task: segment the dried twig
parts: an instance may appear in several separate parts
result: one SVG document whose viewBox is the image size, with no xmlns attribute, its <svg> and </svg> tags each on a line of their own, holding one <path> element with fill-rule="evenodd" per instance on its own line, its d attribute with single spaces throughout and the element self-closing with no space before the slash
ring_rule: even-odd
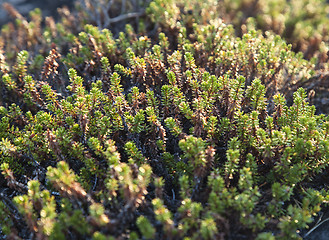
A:
<svg viewBox="0 0 329 240">
<path fill-rule="evenodd" d="M 120 15 L 115 17 L 111 17 L 110 11 L 113 6 L 114 0 L 110 0 L 105 2 L 103 1 L 83 0 L 79 0 L 80 3 L 84 10 L 96 23 L 99 28 L 109 28 L 111 24 L 116 23 L 134 18 L 136 18 L 136 24 L 139 18 L 145 15 L 145 9 L 140 9 L 140 1 L 132 1 L 133 9 L 128 12 L 127 5 L 127 0 L 121 0 L 121 6 Z M 146 1 L 147 4 L 150 1 Z"/>
<path fill-rule="evenodd" d="M 321 220 L 323 216 L 323 213 L 322 213 L 319 218 L 317 222 L 314 227 L 313 227 L 305 234 L 303 238 L 304 238 L 308 237 L 311 233 L 324 223 L 328 221 L 329 221 L 329 217 L 325 219 L 322 221 Z"/>
</svg>

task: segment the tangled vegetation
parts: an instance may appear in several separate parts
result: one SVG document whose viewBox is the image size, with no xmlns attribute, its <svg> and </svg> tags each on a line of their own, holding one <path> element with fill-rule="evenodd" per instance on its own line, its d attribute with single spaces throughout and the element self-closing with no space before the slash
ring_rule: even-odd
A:
<svg viewBox="0 0 329 240">
<path fill-rule="evenodd" d="M 81 2 L 72 13 L 67 8 L 59 9 L 62 19 L 57 23 L 50 17 L 43 19 L 40 10 L 33 10 L 27 20 L 7 3 L 6 8 L 15 19 L 15 23 L 10 23 L 2 27 L 0 38 L 0 152 L 1 176 L 0 215 L 1 235 L 9 239 L 270 239 L 299 239 L 308 235 L 318 216 L 328 207 L 329 189 L 325 183 L 328 179 L 329 149 L 329 117 L 324 114 L 316 114 L 316 107 L 309 103 L 327 78 L 327 24 L 328 5 L 322 1 L 275 1 L 155 0 L 150 2 L 128 1 L 97 1 L 97 6 L 86 0 Z M 123 12 L 118 16 L 114 15 L 120 5 Z M 305 7 L 306 2 L 312 2 L 313 6 Z M 324 104 L 319 106 L 325 113 Z"/>
</svg>

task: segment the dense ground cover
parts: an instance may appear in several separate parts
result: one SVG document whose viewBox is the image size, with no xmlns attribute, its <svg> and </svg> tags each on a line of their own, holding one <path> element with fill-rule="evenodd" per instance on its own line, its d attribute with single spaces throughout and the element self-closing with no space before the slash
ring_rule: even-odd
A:
<svg viewBox="0 0 329 240">
<path fill-rule="evenodd" d="M 0 219 L 2 236 L 13 239 L 300 239 L 308 234 L 318 218 L 325 212 L 329 198 L 327 183 L 328 177 L 329 123 L 326 109 L 328 58 L 328 5 L 323 1 L 182 1 L 159 0 L 149 1 L 91 1 L 81 1 L 71 13 L 66 7 L 59 10 L 61 18 L 57 23 L 51 16 L 43 19 L 41 11 L 36 8 L 27 19 L 9 5 L 4 6 L 16 21 L 2 27 L 0 38 L 0 140 L 1 186 Z"/>
</svg>

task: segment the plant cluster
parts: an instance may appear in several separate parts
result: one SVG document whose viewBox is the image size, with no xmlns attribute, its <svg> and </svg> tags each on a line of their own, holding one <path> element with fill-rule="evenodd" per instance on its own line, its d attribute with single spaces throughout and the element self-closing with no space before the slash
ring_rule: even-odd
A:
<svg viewBox="0 0 329 240">
<path fill-rule="evenodd" d="M 222 18 L 225 22 L 234 24 L 236 33 L 240 36 L 246 33 L 251 29 L 261 29 L 263 33 L 270 32 L 281 35 L 287 42 L 291 44 L 294 51 L 301 51 L 308 60 L 317 55 L 320 62 L 326 62 L 328 58 L 327 54 L 328 50 L 328 17 L 329 10 L 327 2 L 323 0 L 302 1 L 296 0 L 289 1 L 285 0 L 275 1 L 277 0 L 233 0 L 235 1 L 221 0 L 217 1 L 213 0 L 200 1 L 202 0 L 187 1 L 183 0 L 173 1 L 155 0 L 150 5 L 155 17 L 159 23 L 174 26 L 177 24 L 177 20 L 184 22 L 186 24 L 199 23 L 203 24 L 208 23 L 217 18 Z"/>
<path fill-rule="evenodd" d="M 329 189 L 324 183 L 327 178 L 329 151 L 329 116 L 315 114 L 316 108 L 308 103 L 311 97 L 301 86 L 312 81 L 323 72 L 315 58 L 306 60 L 303 53 L 295 53 L 281 36 L 250 29 L 237 38 L 234 27 L 221 21 L 212 7 L 217 1 L 173 1 L 153 0 L 146 10 L 148 16 L 139 16 L 139 26 L 148 21 L 156 28 L 156 32 L 128 25 L 116 36 L 103 25 L 109 19 L 102 7 L 91 9 L 87 3 L 78 14 L 72 14 L 66 9 L 59 10 L 63 19 L 57 23 L 51 18 L 42 19 L 39 9 L 32 12 L 29 21 L 7 4 L 7 8 L 17 20 L 3 27 L 0 36 L 0 97 L 0 146 L 1 182 L 0 221 L 2 235 L 13 239 L 239 239 L 301 239 L 329 202 Z M 101 25 L 81 24 L 80 17 L 87 13 L 99 19 Z M 98 1 L 100 7 L 118 1 Z M 292 94 L 291 103 L 286 100 Z"/>
</svg>

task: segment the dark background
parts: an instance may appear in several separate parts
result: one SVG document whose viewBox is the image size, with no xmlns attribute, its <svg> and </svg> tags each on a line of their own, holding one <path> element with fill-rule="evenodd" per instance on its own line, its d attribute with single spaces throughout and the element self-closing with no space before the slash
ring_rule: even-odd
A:
<svg viewBox="0 0 329 240">
<path fill-rule="evenodd" d="M 6 2 L 9 3 L 15 7 L 23 16 L 27 16 L 29 12 L 30 11 L 36 8 L 40 8 L 42 11 L 43 16 L 52 16 L 57 17 L 57 10 L 55 10 L 59 7 L 67 6 L 71 8 L 73 7 L 75 1 L 73 0 L 0 0 L 0 25 L 2 25 L 13 19 L 11 19 L 7 12 L 3 9 L 2 4 Z"/>
</svg>

